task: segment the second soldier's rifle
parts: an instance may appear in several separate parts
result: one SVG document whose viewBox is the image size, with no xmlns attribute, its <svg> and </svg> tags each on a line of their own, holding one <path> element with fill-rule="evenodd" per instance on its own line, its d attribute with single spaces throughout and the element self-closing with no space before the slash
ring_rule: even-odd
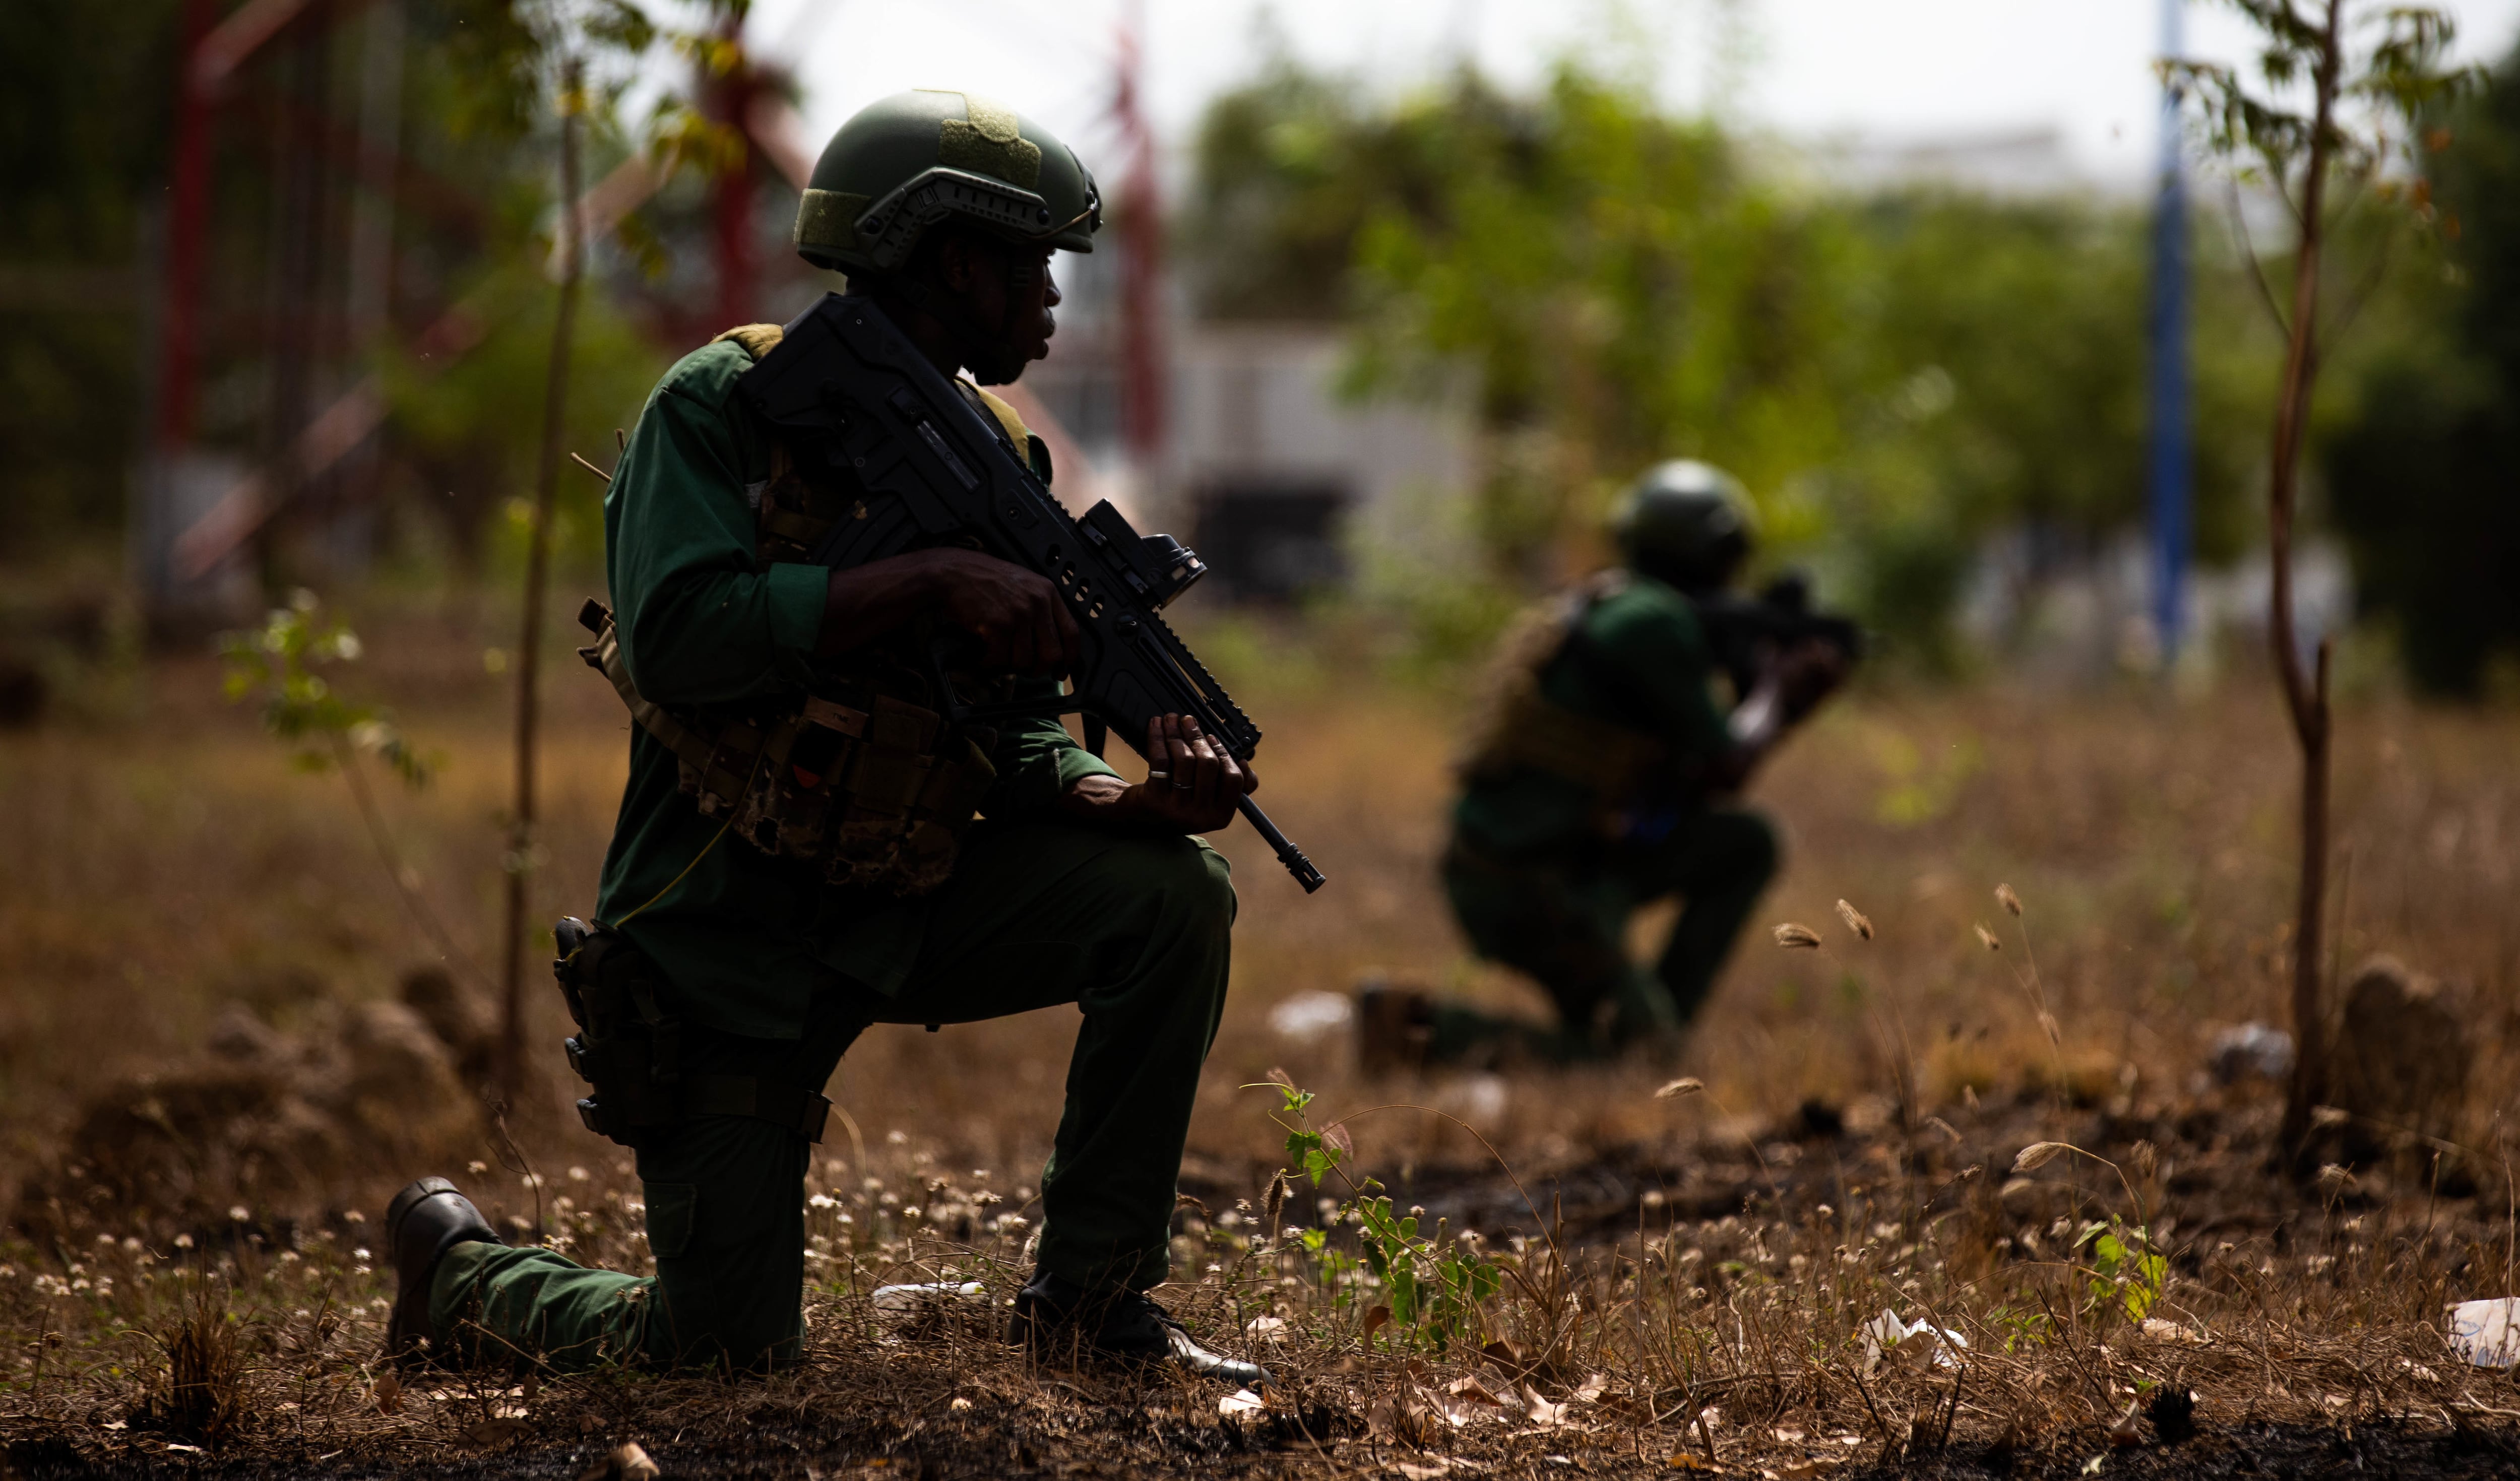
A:
<svg viewBox="0 0 2520 1481">
<path fill-rule="evenodd" d="M 1749 696 L 1773 655 L 1805 642 L 1817 642 L 1834 650 L 1849 667 L 1866 654 L 1865 632 L 1850 617 L 1812 608 L 1807 579 L 1796 571 L 1776 577 L 1756 598 L 1729 592 L 1695 595 L 1690 599 L 1716 666 L 1730 677 L 1736 696 Z"/>
<path fill-rule="evenodd" d="M 1047 699 L 967 704 L 955 694 L 941 651 L 930 653 L 930 677 L 948 720 L 972 726 L 1077 712 L 1135 743 L 1162 714 L 1185 714 L 1238 760 L 1251 760 L 1262 734 L 1159 616 L 1159 610 L 1205 572 L 1203 562 L 1169 535 L 1140 536 L 1107 500 L 1072 517 L 1000 435 L 874 302 L 863 296 L 829 294 L 785 329 L 783 339 L 738 381 L 739 393 L 787 440 L 810 476 L 835 477 L 862 485 L 866 496 L 826 537 L 812 559 L 835 568 L 852 567 L 923 547 L 962 540 L 1052 580 L 1078 627 L 1080 655 L 1066 693 Z M 1325 877 L 1246 795 L 1238 808 L 1309 894 Z"/>
</svg>

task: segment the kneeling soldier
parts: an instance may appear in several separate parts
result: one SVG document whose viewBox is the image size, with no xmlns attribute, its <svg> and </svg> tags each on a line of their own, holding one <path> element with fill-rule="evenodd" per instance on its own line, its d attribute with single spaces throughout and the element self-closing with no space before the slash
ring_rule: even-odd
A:
<svg viewBox="0 0 2520 1481">
<path fill-rule="evenodd" d="M 820 1093 L 844 1051 L 871 1023 L 960 1024 L 1072 1002 L 1084 1014 L 1043 1191 L 1038 1271 L 1014 1301 L 1015 1335 L 1043 1351 L 1163 1360 L 1244 1383 L 1260 1369 L 1201 1351 L 1145 1291 L 1164 1280 L 1176 1180 L 1200 1070 L 1222 1013 L 1236 899 L 1225 861 L 1194 834 L 1227 827 L 1254 777 L 1182 716 L 1158 718 L 1145 741 L 1159 775 L 1133 786 L 1046 718 L 983 730 L 945 722 L 929 658 L 938 636 L 961 635 L 956 689 L 1015 698 L 1046 696 L 1076 657 L 1077 629 L 1049 579 L 952 544 L 838 570 L 812 562 L 820 538 L 871 498 L 846 469 L 807 469 L 736 393 L 736 381 L 781 338 L 775 325 L 734 329 L 673 366 L 645 406 L 605 502 L 612 614 L 590 652 L 633 707 L 630 773 L 590 935 L 562 926 L 563 981 L 582 1026 L 570 1055 L 595 1086 L 589 1124 L 637 1150 L 653 1278 L 584 1268 L 547 1249 L 508 1247 L 449 1182 L 423 1178 L 396 1196 L 386 1219 L 401 1284 L 389 1340 L 397 1358 L 760 1370 L 801 1358 L 802 1182 L 828 1104 Z M 1100 209 L 1092 177 L 1059 140 L 1002 107 L 956 92 L 917 91 L 873 104 L 843 126 L 821 157 L 795 227 L 798 251 L 878 305 L 943 374 L 1004 384 L 1047 353 L 1058 292 L 1048 270 L 1054 249 L 1089 251 Z M 1049 459 L 1007 403 L 961 379 L 954 383 L 1046 480 Z"/>
<path fill-rule="evenodd" d="M 1640 1045 L 1670 1044 L 1703 1005 L 1732 944 L 1777 866 L 1776 838 L 1766 820 L 1731 800 L 1752 771 L 1843 677 L 1845 650 L 1803 638 L 1763 649 L 1728 712 L 1712 692 L 1720 664 L 1708 621 L 1751 551 L 1748 508 L 1737 481 L 1705 464 L 1674 461 L 1651 470 L 1625 498 L 1612 528 L 1624 561 L 1530 618 L 1500 659 L 1493 705 L 1472 741 L 1442 875 L 1460 925 L 1478 955 L 1527 972 L 1553 1000 L 1559 1023 L 1542 1030 L 1392 990 L 1370 991 L 1359 1017 L 1367 1062 L 1467 1059 L 1518 1043 L 1549 1058 L 1584 1058 Z M 1658 962 L 1648 968 L 1628 957 L 1627 922 L 1642 905 L 1677 894 L 1687 902 Z"/>
</svg>

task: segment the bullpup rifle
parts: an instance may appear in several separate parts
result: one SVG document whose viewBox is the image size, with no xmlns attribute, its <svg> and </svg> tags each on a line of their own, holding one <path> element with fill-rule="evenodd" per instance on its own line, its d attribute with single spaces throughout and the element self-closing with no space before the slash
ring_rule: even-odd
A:
<svg viewBox="0 0 2520 1481">
<path fill-rule="evenodd" d="M 1736 696 L 1749 696 L 1774 654 L 1807 642 L 1817 642 L 1833 650 L 1849 667 L 1866 655 L 1866 634 L 1852 618 L 1812 608 L 1807 579 L 1797 571 L 1778 576 L 1754 598 L 1727 591 L 1690 597 L 1715 664 L 1731 679 Z"/>
<path fill-rule="evenodd" d="M 835 568 L 852 567 L 928 546 L 960 540 L 1052 580 L 1080 631 L 1080 656 L 1065 693 L 1047 699 L 967 704 L 955 694 L 941 649 L 930 653 L 929 676 L 949 721 L 969 726 L 1076 713 L 1137 744 L 1157 716 L 1182 713 L 1240 761 L 1252 759 L 1262 734 L 1163 620 L 1158 612 L 1206 570 L 1194 554 L 1168 535 L 1140 536 L 1107 499 L 1072 517 L 1000 436 L 870 298 L 829 293 L 785 330 L 783 339 L 739 380 L 739 393 L 782 435 L 805 467 L 863 485 L 864 501 L 826 537 L 811 559 Z M 1308 894 L 1324 884 L 1324 875 L 1246 794 L 1238 808 Z"/>
</svg>

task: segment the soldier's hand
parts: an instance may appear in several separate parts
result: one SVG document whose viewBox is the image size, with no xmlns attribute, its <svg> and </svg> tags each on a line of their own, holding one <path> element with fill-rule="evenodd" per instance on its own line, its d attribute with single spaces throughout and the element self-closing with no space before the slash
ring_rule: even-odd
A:
<svg viewBox="0 0 2520 1481">
<path fill-rule="evenodd" d="M 940 618 L 980 640 L 985 669 L 1030 675 L 1061 675 L 1072 671 L 1078 657 L 1078 628 L 1053 582 L 1040 574 L 996 558 L 958 548 L 917 553 L 927 561 L 926 575 Z"/>
<path fill-rule="evenodd" d="M 1834 646 L 1816 640 L 1805 640 L 1787 651 L 1777 659 L 1776 671 L 1780 700 L 1786 717 L 1797 721 L 1806 715 L 1846 679 L 1847 667 L 1844 656 Z"/>
<path fill-rule="evenodd" d="M 1150 721 L 1145 751 L 1150 767 L 1148 782 L 1130 788 L 1122 803 L 1151 824 L 1186 833 L 1218 830 L 1232 823 L 1240 797 L 1257 789 L 1257 777 L 1223 745 L 1204 734 L 1194 718 L 1167 714 Z"/>
<path fill-rule="evenodd" d="M 1054 585 L 1044 576 L 1001 560 L 960 548 L 937 548 L 913 552 L 830 573 L 817 651 L 827 656 L 852 651 L 923 615 L 931 615 L 979 639 L 984 666 L 992 671 L 1056 676 L 1073 671 L 1078 655 L 1078 629 Z"/>
</svg>

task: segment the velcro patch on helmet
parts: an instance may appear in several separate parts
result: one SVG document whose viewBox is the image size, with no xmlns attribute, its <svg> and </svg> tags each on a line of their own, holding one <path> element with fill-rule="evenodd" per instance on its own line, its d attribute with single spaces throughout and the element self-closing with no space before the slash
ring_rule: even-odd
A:
<svg viewBox="0 0 2520 1481">
<path fill-rule="evenodd" d="M 791 245 L 799 248 L 854 249 L 861 246 L 856 224 L 872 202 L 862 194 L 807 189 L 803 192 Z"/>
<path fill-rule="evenodd" d="M 941 119 L 938 163 L 954 168 L 989 175 L 1027 190 L 1037 187 L 1043 156 L 1038 145 L 1021 137 L 1016 115 L 1004 106 L 965 93 L 968 120 Z"/>
</svg>

